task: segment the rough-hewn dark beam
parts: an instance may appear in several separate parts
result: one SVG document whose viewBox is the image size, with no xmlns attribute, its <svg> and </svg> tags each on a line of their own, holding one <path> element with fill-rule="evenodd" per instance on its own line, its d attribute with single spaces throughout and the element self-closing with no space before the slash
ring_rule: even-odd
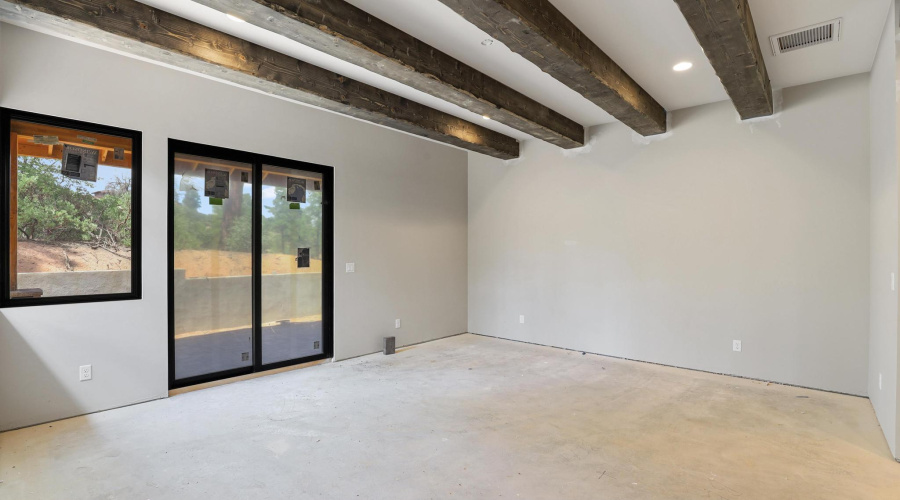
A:
<svg viewBox="0 0 900 500">
<path fill-rule="evenodd" d="M 16 24 L 35 26 L 150 59 L 210 75 L 245 86 L 382 125 L 502 159 L 518 158 L 519 143 L 514 139 L 461 119 L 238 38 L 131 0 L 0 0 L 0 17 Z"/>
<path fill-rule="evenodd" d="M 584 146 L 584 128 L 579 124 L 377 18 L 342 0 L 193 0 L 199 3 L 239 17 L 246 21 L 287 37 L 343 60 L 347 61 L 494 120 L 535 137 L 567 149 Z"/>
<path fill-rule="evenodd" d="M 742 119 L 773 115 L 773 96 L 770 82 L 747 0 L 675 0 L 732 100 Z"/>
<path fill-rule="evenodd" d="M 620 67 L 547 0 L 439 0 L 444 4 L 484 31 L 536 65 L 544 71 L 593 102 L 642 135 L 654 135 L 666 132 L 666 111 Z"/>
</svg>

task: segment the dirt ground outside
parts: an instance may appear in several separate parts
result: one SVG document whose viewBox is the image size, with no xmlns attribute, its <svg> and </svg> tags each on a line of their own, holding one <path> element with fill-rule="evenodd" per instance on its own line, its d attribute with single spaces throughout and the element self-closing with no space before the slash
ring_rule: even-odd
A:
<svg viewBox="0 0 900 500">
<path fill-rule="evenodd" d="M 17 245 L 17 264 L 19 273 L 41 273 L 52 272 L 85 271 L 131 270 L 131 257 L 130 250 L 120 249 L 117 253 L 101 248 L 93 248 L 89 245 L 81 243 L 65 243 L 18 240 Z"/>
<path fill-rule="evenodd" d="M 178 250 L 174 256 L 176 269 L 185 269 L 187 278 L 239 276 L 251 276 L 251 253 L 241 252 L 206 250 Z M 263 254 L 262 271 L 264 275 L 273 274 L 318 273 L 322 271 L 322 260 L 310 259 L 310 268 L 297 268 L 296 256 L 287 254 Z"/>
<path fill-rule="evenodd" d="M 115 253 L 102 248 L 93 248 L 89 245 L 80 243 L 56 243 L 21 240 L 18 243 L 18 273 L 27 273 L 85 271 L 130 270 L 131 266 L 130 251 L 122 250 Z M 185 269 L 187 278 L 242 276 L 251 276 L 251 257 L 249 253 L 243 252 L 204 250 L 180 250 L 175 253 L 175 269 Z M 295 256 L 287 254 L 264 254 L 263 259 L 263 274 L 321 273 L 322 269 L 322 260 L 310 259 L 310 268 L 297 268 Z"/>
</svg>

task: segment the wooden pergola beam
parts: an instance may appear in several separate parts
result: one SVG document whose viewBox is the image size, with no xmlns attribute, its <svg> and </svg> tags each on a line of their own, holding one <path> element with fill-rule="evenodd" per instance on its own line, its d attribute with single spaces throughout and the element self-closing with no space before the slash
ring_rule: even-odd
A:
<svg viewBox="0 0 900 500">
<path fill-rule="evenodd" d="M 600 107 L 617 119 L 642 135 L 654 135 L 666 132 L 666 110 L 605 53 L 547 0 L 439 0 L 471 23 L 536 65 L 544 71 Z"/>
<path fill-rule="evenodd" d="M 747 0 L 675 0 L 734 104 L 742 120 L 772 115 L 774 111 L 772 89 Z"/>
<path fill-rule="evenodd" d="M 540 139 L 567 149 L 583 146 L 585 133 L 583 126 L 385 22 L 342 0 L 193 0 L 225 13 L 231 14 L 253 24 L 394 80 Z"/>
<path fill-rule="evenodd" d="M 456 117 L 255 44 L 132 0 L 0 0 L 0 17 L 15 24 L 34 26 L 149 59 L 209 75 L 248 87 L 466 149 L 502 159 L 518 158 L 519 144 L 515 139 Z"/>
</svg>

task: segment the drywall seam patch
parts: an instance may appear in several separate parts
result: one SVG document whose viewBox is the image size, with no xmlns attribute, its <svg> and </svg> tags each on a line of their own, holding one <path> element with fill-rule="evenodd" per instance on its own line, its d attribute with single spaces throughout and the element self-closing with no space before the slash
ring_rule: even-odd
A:
<svg viewBox="0 0 900 500">
<path fill-rule="evenodd" d="M 667 111 L 666 118 L 666 133 L 649 136 L 643 136 L 636 132 L 632 131 L 632 143 L 639 145 L 648 145 L 654 142 L 658 142 L 670 138 L 675 134 L 672 125 L 672 113 Z"/>
<path fill-rule="evenodd" d="M 772 115 L 742 120 L 739 114 L 736 113 L 737 123 L 749 125 L 751 133 L 754 133 L 754 125 L 757 123 L 761 123 L 770 121 L 774 121 L 779 128 L 782 126 L 780 120 L 781 114 L 783 110 L 783 93 L 782 89 L 775 89 L 773 92 L 773 113 Z"/>
<path fill-rule="evenodd" d="M 593 146 L 599 142 L 599 127 L 594 127 L 588 130 L 589 137 L 584 146 L 578 148 L 568 149 L 561 149 L 562 156 L 566 158 L 573 158 L 587 154 L 591 152 L 593 148 Z"/>
</svg>

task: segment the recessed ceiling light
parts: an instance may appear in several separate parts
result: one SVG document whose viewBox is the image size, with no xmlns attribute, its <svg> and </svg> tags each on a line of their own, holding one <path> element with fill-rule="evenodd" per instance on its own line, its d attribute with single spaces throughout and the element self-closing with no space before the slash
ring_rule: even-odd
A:
<svg viewBox="0 0 900 500">
<path fill-rule="evenodd" d="M 673 68 L 674 71 L 679 72 L 685 71 L 691 68 L 692 68 L 693 64 L 690 62 L 684 61 L 686 62 L 681 62 L 675 65 Z"/>
<path fill-rule="evenodd" d="M 241 23 L 245 22 L 244 20 L 238 17 L 231 14 L 226 14 L 226 17 L 235 22 L 237 22 Z"/>
<path fill-rule="evenodd" d="M 483 119 L 486 120 L 490 120 L 491 118 L 487 115 L 483 115 Z"/>
</svg>

